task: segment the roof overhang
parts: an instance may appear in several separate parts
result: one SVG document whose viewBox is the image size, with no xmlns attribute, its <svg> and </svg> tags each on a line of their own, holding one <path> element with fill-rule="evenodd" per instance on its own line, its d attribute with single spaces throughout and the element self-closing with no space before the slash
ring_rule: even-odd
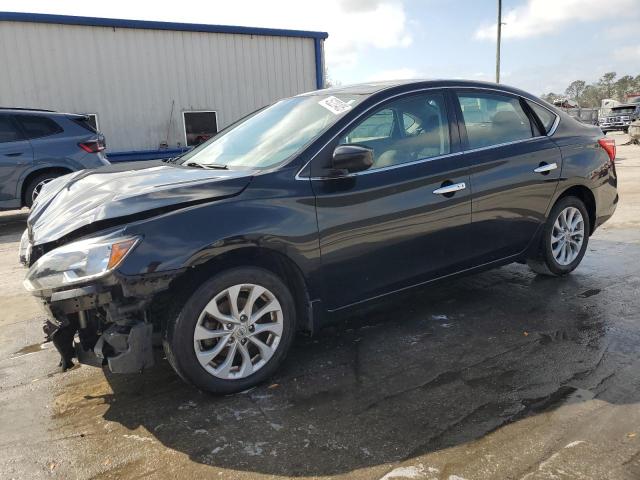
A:
<svg viewBox="0 0 640 480">
<path fill-rule="evenodd" d="M 174 31 L 252 35 L 312 38 L 316 40 L 323 40 L 329 37 L 327 32 L 252 27 L 223 25 L 198 24 L 140 20 L 74 16 L 15 12 L 0 12 L 0 21 L 6 21 L 68 25 L 138 29 L 163 30 Z"/>
</svg>

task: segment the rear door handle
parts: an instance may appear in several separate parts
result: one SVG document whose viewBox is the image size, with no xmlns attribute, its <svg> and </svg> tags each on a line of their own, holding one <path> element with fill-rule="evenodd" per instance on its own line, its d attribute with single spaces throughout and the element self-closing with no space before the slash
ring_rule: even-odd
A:
<svg viewBox="0 0 640 480">
<path fill-rule="evenodd" d="M 23 154 L 23 152 L 14 152 L 5 154 L 7 157 L 15 157 L 19 156 Z"/>
<path fill-rule="evenodd" d="M 541 165 L 533 170 L 536 173 L 545 173 L 549 172 L 558 168 L 557 164 L 554 162 L 555 163 Z"/>
<path fill-rule="evenodd" d="M 458 183 L 444 186 L 437 189 L 433 191 L 434 194 L 443 195 L 454 193 L 458 191 L 462 190 L 466 188 L 466 184 L 463 182 Z"/>
</svg>

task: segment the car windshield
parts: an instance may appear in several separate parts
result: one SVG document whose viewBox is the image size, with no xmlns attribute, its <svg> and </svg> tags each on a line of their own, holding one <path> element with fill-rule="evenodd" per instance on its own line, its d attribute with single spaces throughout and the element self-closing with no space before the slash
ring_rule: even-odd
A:
<svg viewBox="0 0 640 480">
<path fill-rule="evenodd" d="M 632 113 L 635 109 L 635 107 L 631 106 L 622 106 L 620 107 L 616 107 L 612 108 L 612 113 L 617 114 Z"/>
<path fill-rule="evenodd" d="M 281 163 L 300 151 L 309 143 L 332 125 L 352 108 L 364 99 L 364 95 L 326 95 L 307 95 L 284 99 L 249 116 L 185 155 L 181 159 L 183 165 L 206 168 L 269 168 Z"/>
</svg>

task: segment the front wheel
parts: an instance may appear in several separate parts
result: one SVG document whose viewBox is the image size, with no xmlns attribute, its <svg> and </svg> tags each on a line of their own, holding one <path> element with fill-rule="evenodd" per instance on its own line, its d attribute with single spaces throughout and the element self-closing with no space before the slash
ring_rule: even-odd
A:
<svg viewBox="0 0 640 480">
<path fill-rule="evenodd" d="M 544 228 L 537 253 L 534 257 L 527 260 L 529 267 L 535 272 L 540 274 L 556 276 L 566 275 L 575 269 L 580 263 L 587 249 L 590 229 L 590 223 L 588 213 L 584 204 L 579 198 L 569 196 L 558 201 L 551 211 Z"/>
<path fill-rule="evenodd" d="M 180 376 L 200 389 L 214 393 L 225 394 L 241 391 L 254 386 L 272 375 L 284 359 L 293 339 L 295 331 L 295 310 L 293 298 L 287 286 L 275 274 L 260 268 L 244 267 L 226 271 L 216 275 L 195 291 L 176 318 L 168 324 L 164 342 L 165 351 L 170 362 Z"/>
</svg>

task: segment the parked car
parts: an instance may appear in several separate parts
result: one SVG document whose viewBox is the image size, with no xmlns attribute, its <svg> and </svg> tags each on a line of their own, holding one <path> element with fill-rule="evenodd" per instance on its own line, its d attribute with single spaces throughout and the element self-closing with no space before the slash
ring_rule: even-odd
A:
<svg viewBox="0 0 640 480">
<path fill-rule="evenodd" d="M 109 164 L 104 155 L 105 143 L 104 137 L 92 127 L 86 116 L 41 110 L 9 108 L 0 108 L 0 209 L 13 209 L 31 206 L 45 184 L 58 177 L 81 169 L 101 167 Z"/>
<path fill-rule="evenodd" d="M 619 105 L 611 108 L 610 112 L 605 116 L 601 117 L 599 121 L 599 125 L 603 132 L 616 131 L 622 131 L 627 134 L 632 121 L 640 115 L 640 103 L 629 103 L 631 104 Z"/>
<path fill-rule="evenodd" d="M 456 80 L 365 84 L 312 92 L 283 100 L 246 117 L 172 163 L 121 164 L 72 174 L 51 182 L 33 206 L 19 253 L 30 267 L 24 285 L 52 311 L 46 328 L 63 357 L 63 368 L 72 364 L 74 333 L 80 331 L 75 353 L 81 362 L 108 365 L 112 372 L 136 372 L 152 366 L 152 332 L 160 332 L 168 360 L 182 378 L 209 392 L 226 393 L 244 390 L 270 377 L 282 362 L 298 330 L 313 332 L 343 312 L 414 287 L 515 262 L 527 262 L 536 273 L 565 276 L 580 264 L 592 232 L 612 215 L 618 202 L 614 144 L 598 127 L 582 124 L 545 102 L 520 90 L 500 85 Z"/>
</svg>

